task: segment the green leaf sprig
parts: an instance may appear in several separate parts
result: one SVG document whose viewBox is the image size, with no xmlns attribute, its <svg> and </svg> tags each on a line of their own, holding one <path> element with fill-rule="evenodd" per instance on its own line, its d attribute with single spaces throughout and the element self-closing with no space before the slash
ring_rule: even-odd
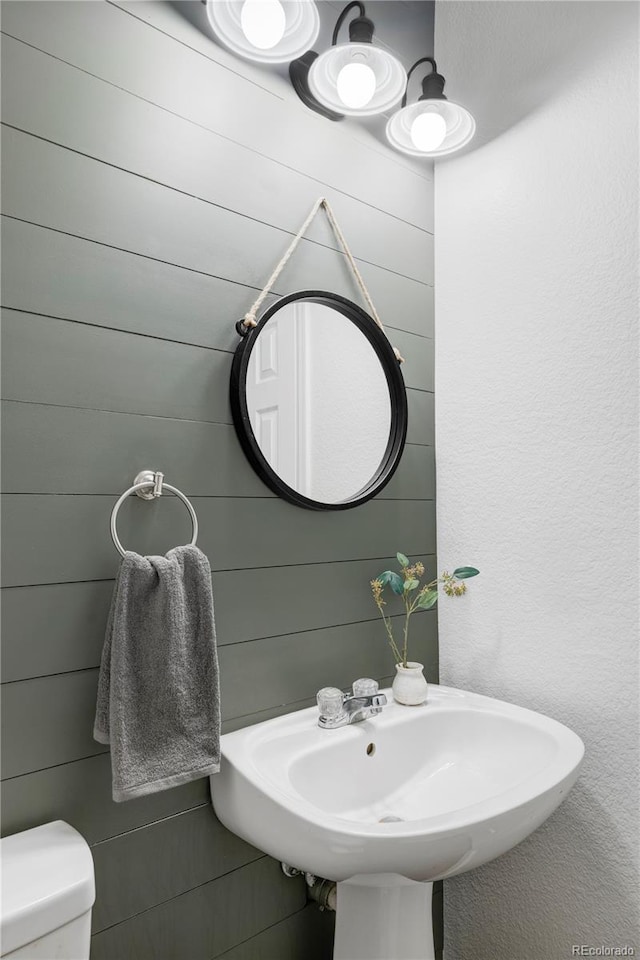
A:
<svg viewBox="0 0 640 960">
<path fill-rule="evenodd" d="M 442 585 L 443 592 L 449 596 L 461 596 L 468 590 L 464 581 L 479 574 L 477 569 L 471 566 L 457 567 L 452 574 L 445 571 L 441 576 L 430 582 L 421 586 L 420 578 L 424 576 L 425 569 L 421 560 L 411 565 L 408 558 L 402 553 L 397 553 L 397 560 L 400 567 L 400 573 L 388 569 L 370 582 L 374 600 L 383 619 L 389 644 L 396 661 L 406 667 L 408 660 L 408 639 L 410 618 L 413 613 L 419 610 L 428 610 L 434 607 L 438 600 L 439 593 L 438 586 Z M 391 619 L 385 613 L 384 590 L 388 586 L 394 594 L 402 598 L 405 612 L 402 649 L 396 644 Z"/>
</svg>

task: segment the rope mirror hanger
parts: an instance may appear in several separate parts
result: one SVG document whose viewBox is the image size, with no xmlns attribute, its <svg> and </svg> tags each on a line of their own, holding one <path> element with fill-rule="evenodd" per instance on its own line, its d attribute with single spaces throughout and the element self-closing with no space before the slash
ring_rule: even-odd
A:
<svg viewBox="0 0 640 960">
<path fill-rule="evenodd" d="M 360 290 L 369 310 L 370 316 L 384 333 L 384 327 L 375 307 L 349 247 L 327 199 L 320 196 L 315 202 L 308 216 L 269 278 L 266 284 L 250 309 L 241 320 L 236 323 L 236 330 L 240 336 L 246 336 L 249 330 L 257 326 L 256 315 L 286 265 L 290 259 L 314 218 L 320 209 L 324 209 L 330 224 L 353 273 Z M 404 359 L 397 348 L 392 347 L 398 363 L 403 363 Z"/>
</svg>

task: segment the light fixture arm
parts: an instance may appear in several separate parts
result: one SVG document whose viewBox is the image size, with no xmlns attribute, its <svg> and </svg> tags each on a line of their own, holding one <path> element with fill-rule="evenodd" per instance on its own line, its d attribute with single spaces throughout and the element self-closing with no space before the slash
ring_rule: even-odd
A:
<svg viewBox="0 0 640 960">
<path fill-rule="evenodd" d="M 365 6 L 360 0 L 353 0 L 341 12 L 336 22 L 332 37 L 332 47 L 337 44 L 339 32 L 349 12 L 355 8 L 359 8 L 359 16 L 353 19 L 349 26 L 349 37 L 351 42 L 366 43 L 371 43 L 374 31 L 374 25 L 372 21 L 366 17 Z"/>
<path fill-rule="evenodd" d="M 423 93 L 417 100 L 430 99 L 447 99 L 443 92 L 445 82 L 445 78 L 437 72 L 437 64 L 433 57 L 427 56 L 417 60 L 407 72 L 407 86 L 400 106 L 404 108 L 407 104 L 408 87 L 410 78 L 414 70 L 420 65 L 424 63 L 429 63 L 432 68 L 431 72 L 423 79 L 422 83 Z"/>
</svg>

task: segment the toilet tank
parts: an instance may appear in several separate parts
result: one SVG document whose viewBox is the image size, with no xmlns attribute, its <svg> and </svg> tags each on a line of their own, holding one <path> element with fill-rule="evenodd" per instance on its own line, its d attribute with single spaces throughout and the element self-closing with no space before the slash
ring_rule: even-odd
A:
<svg viewBox="0 0 640 960">
<path fill-rule="evenodd" d="M 15 960 L 88 960 L 90 948 L 91 911 L 95 898 L 94 869 L 88 844 L 78 832 L 64 821 L 55 821 L 0 840 L 0 857 L 2 900 L 0 906 L 0 956 Z"/>
</svg>

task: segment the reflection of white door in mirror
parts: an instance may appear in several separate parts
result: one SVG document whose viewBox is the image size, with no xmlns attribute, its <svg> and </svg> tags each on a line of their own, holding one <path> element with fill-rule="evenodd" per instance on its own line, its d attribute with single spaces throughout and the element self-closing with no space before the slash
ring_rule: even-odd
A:
<svg viewBox="0 0 640 960">
<path fill-rule="evenodd" d="M 307 369 L 306 303 L 294 304 L 283 316 L 275 316 L 263 330 L 255 345 L 247 374 L 246 392 L 252 430 L 263 455 L 273 470 L 291 487 L 307 494 L 307 454 L 308 436 L 305 413 Z"/>
<path fill-rule="evenodd" d="M 370 342 L 350 319 L 331 307 L 311 301 L 300 300 L 291 303 L 275 313 L 261 329 L 254 343 L 246 374 L 246 398 L 252 431 L 262 455 L 279 478 L 295 491 L 319 503 L 338 503 L 353 497 L 370 483 L 383 461 L 391 429 L 391 399 L 385 372 Z"/>
</svg>

